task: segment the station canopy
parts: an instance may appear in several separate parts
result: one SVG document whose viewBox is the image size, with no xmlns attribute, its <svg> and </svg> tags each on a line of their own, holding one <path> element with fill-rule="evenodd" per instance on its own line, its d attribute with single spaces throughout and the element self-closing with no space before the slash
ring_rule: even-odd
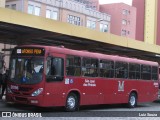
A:
<svg viewBox="0 0 160 120">
<path fill-rule="evenodd" d="M 160 47 L 156 45 L 152 45 L 142 42 L 124 37 L 113 35 L 109 33 L 105 33 L 94 30 L 90 30 L 90 29 L 84 27 L 80 27 L 66 23 L 51 20 L 44 18 L 26 14 L 19 12 L 14 11 L 12 10 L 4 9 L 0 8 L 0 43 L 15 45 L 23 45 L 34 44 L 38 45 L 57 46 L 63 46 L 67 48 L 78 50 L 83 50 L 100 53 L 116 55 L 129 57 L 142 59 L 147 60 L 156 61 L 160 62 Z"/>
<path fill-rule="evenodd" d="M 0 42 L 2 43 L 16 45 L 28 45 L 33 44 L 37 45 L 56 46 L 63 46 L 67 48 L 78 50 L 85 50 L 93 52 L 108 54 L 124 56 L 142 59 L 156 61 L 158 60 L 158 55 L 155 55 L 155 53 L 133 49 L 131 48 L 127 48 L 111 44 L 107 43 L 99 42 L 93 40 L 71 36 L 63 34 L 51 32 L 43 30 L 28 27 L 12 24 L 8 23 L 0 22 Z"/>
</svg>

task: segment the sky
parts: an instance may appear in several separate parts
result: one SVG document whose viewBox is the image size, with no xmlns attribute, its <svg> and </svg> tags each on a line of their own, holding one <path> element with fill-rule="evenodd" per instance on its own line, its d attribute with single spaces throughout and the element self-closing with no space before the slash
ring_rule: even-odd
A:
<svg viewBox="0 0 160 120">
<path fill-rule="evenodd" d="M 100 4 L 105 4 L 114 3 L 118 3 L 122 2 L 127 4 L 132 5 L 132 0 L 99 0 Z"/>
</svg>

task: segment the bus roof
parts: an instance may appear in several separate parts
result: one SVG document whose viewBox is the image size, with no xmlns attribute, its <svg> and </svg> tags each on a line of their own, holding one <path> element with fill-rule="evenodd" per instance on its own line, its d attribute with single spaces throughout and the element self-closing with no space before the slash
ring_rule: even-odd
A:
<svg viewBox="0 0 160 120">
<path fill-rule="evenodd" d="M 25 45 L 21 46 L 16 46 L 19 47 L 38 47 L 43 48 L 47 51 L 50 52 L 54 52 L 62 54 L 71 55 L 79 56 L 84 57 L 96 58 L 97 59 L 117 61 L 123 62 L 134 63 L 143 64 L 147 65 L 158 66 L 158 63 L 156 62 L 144 60 L 142 60 L 135 58 L 122 57 L 117 55 L 110 55 L 99 53 L 92 52 L 81 50 L 74 50 L 66 48 L 62 46 L 50 46 L 34 45 Z"/>
</svg>

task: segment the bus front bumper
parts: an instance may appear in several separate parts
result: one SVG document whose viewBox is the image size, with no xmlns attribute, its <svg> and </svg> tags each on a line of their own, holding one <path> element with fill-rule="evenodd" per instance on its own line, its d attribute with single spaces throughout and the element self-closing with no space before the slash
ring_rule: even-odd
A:
<svg viewBox="0 0 160 120">
<path fill-rule="evenodd" d="M 43 106 L 43 97 L 44 99 L 43 95 L 35 96 L 37 97 L 27 96 L 23 96 L 11 94 L 7 94 L 6 97 L 7 102 L 13 102 L 23 104 L 33 105 L 38 106 Z"/>
</svg>

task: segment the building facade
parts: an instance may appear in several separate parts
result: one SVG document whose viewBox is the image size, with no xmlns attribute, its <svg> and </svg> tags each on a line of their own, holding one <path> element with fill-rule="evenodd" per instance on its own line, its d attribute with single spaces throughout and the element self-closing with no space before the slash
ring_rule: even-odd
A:
<svg viewBox="0 0 160 120">
<path fill-rule="evenodd" d="M 126 4 L 122 3 L 116 3 L 112 4 L 106 4 L 100 5 L 100 12 L 105 12 L 111 15 L 112 18 L 111 22 L 111 26 L 110 33 L 117 35 L 126 37 L 130 38 L 135 39 L 136 27 L 136 8 Z"/>
<path fill-rule="evenodd" d="M 160 1 L 158 0 L 133 0 L 133 6 L 137 8 L 137 23 L 136 27 L 137 25 L 136 34 L 136 39 L 146 42 L 146 43 L 160 45 L 160 34 L 159 36 L 160 30 Z"/>
<path fill-rule="evenodd" d="M 110 23 L 111 17 L 109 14 L 103 13 L 98 11 L 98 7 L 96 7 L 99 3 L 98 0 L 10 0 L 6 0 L 6 8 L 9 8 L 14 9 L 20 11 L 22 11 L 26 13 L 35 15 L 45 17 L 49 19 L 57 20 L 63 22 L 67 22 L 74 25 L 86 27 L 91 29 L 103 32 L 110 32 Z M 91 3 L 91 1 L 95 4 L 84 4 L 87 3 Z M 91 7 L 91 5 L 94 6 L 94 7 Z M 90 7 L 85 7 L 88 6 Z"/>
<path fill-rule="evenodd" d="M 84 3 L 86 6 L 86 8 L 89 8 L 99 11 L 99 0 L 73 0 L 81 3 Z"/>
<path fill-rule="evenodd" d="M 144 17 L 145 11 L 145 0 L 133 0 L 132 2 L 132 6 L 136 7 L 137 9 L 136 25 L 136 35 L 135 39 L 140 41 L 144 41 L 144 25 L 145 15 Z"/>
</svg>

